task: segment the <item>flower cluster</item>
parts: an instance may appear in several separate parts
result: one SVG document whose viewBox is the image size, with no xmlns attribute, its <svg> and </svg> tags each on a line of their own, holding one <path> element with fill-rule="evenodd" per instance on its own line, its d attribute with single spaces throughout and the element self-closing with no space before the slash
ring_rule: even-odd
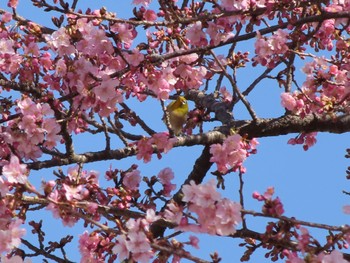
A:
<svg viewBox="0 0 350 263">
<path fill-rule="evenodd" d="M 274 193 L 274 189 L 273 187 L 269 187 L 265 193 L 263 194 L 256 192 L 253 193 L 253 198 L 259 201 L 265 202 L 264 203 L 264 205 L 262 209 L 262 212 L 267 215 L 276 216 L 281 216 L 284 212 L 284 210 L 283 205 L 281 201 L 278 197 L 274 199 L 272 197 Z"/>
<path fill-rule="evenodd" d="M 99 187 L 98 177 L 98 173 L 94 171 L 82 171 L 77 164 L 76 166 L 68 168 L 67 175 L 61 179 L 55 181 L 43 182 L 43 189 L 50 202 L 46 208 L 52 212 L 55 218 L 59 218 L 62 219 L 63 224 L 67 226 L 73 226 L 80 218 L 74 214 L 78 213 L 78 209 L 75 205 L 76 202 L 86 202 L 86 209 L 88 213 L 90 213 L 93 219 L 98 221 L 100 217 L 99 213 L 97 213 L 97 204 L 107 204 L 107 198 Z M 62 205 L 58 203 L 68 203 L 72 206 Z"/>
<path fill-rule="evenodd" d="M 314 132 L 310 133 L 302 133 L 295 138 L 292 138 L 288 140 L 288 144 L 294 145 L 298 144 L 302 144 L 303 145 L 303 149 L 306 151 L 315 144 L 317 140 L 316 141 L 317 132 Z"/>
<path fill-rule="evenodd" d="M 348 98 L 350 91 L 350 78 L 348 75 L 349 66 L 346 64 L 341 67 L 334 65 L 329 65 L 327 60 L 320 58 L 306 64 L 302 69 L 306 76 L 307 77 L 300 91 L 296 91 L 292 93 L 281 93 L 281 103 L 283 107 L 295 114 L 304 117 L 310 114 L 315 114 L 319 116 L 326 115 L 334 116 L 339 112 L 350 112 L 350 108 Z"/>
<path fill-rule="evenodd" d="M 182 190 L 183 194 L 182 201 L 187 203 L 187 208 L 188 212 L 197 214 L 197 219 L 196 223 L 190 223 L 187 217 L 185 216 L 181 218 L 182 210 L 177 208 L 172 204 L 168 205 L 165 217 L 169 220 L 180 225 L 178 227 L 179 230 L 203 233 L 207 233 L 211 235 L 220 235 L 224 236 L 236 233 L 236 226 L 242 221 L 241 214 L 241 205 L 225 198 L 222 198 L 220 194 L 216 189 L 216 184 L 214 180 L 211 180 L 205 184 L 197 185 L 192 181 L 187 185 L 183 185 Z"/>
<path fill-rule="evenodd" d="M 322 263 L 347 263 L 350 261 L 345 260 L 342 253 L 337 250 L 334 250 L 330 253 L 321 253 L 318 255 L 308 255 L 304 258 L 300 258 L 296 252 L 286 251 L 284 251 L 284 253 L 287 257 L 286 263 L 305 263 L 309 262 Z"/>
<path fill-rule="evenodd" d="M 161 154 L 162 152 L 166 153 L 171 150 L 174 144 L 177 140 L 176 138 L 169 138 L 169 137 L 168 133 L 156 133 L 150 138 L 144 138 L 142 139 L 137 142 L 137 146 L 138 150 L 137 157 L 138 160 L 142 159 L 146 163 L 151 161 L 151 158 L 154 152 L 153 144 L 154 145 L 158 148 L 157 149 L 158 157 L 161 158 L 160 152 Z"/>
<path fill-rule="evenodd" d="M 25 164 L 20 164 L 18 157 L 14 155 L 12 155 L 9 162 L 3 166 L 2 170 L 2 174 L 6 179 L 8 183 L 13 184 L 19 183 L 22 184 L 26 184 L 28 179 L 27 176 L 28 172 Z M 5 189 L 8 188 L 4 186 L 5 182 L 1 183 L 0 181 L 0 189 L 4 189 L 3 191 L 0 190 L 1 195 L 4 196 L 4 195 L 7 191 Z"/>
<path fill-rule="evenodd" d="M 21 238 L 26 234 L 26 230 L 20 227 L 23 223 L 22 219 L 16 218 L 12 218 L 12 214 L 11 212 L 10 205 L 5 199 L 1 199 L 0 202 L 0 255 L 4 252 L 10 252 L 13 248 L 17 248 L 21 243 Z"/>
<path fill-rule="evenodd" d="M 17 111 L 22 117 L 8 122 L 8 126 L 4 129 L 3 135 L 4 141 L 9 145 L 15 145 L 18 153 L 20 157 L 24 157 L 26 159 L 37 159 L 43 154 L 39 146 L 41 145 L 51 150 L 58 143 L 56 142 L 61 140 L 61 135 L 59 135 L 61 129 L 60 126 L 53 117 L 54 113 L 48 103 L 34 103 L 31 98 L 25 98 L 17 102 L 18 107 Z"/>
<path fill-rule="evenodd" d="M 224 174 L 232 169 L 234 171 L 241 168 L 241 171 L 244 171 L 242 164 L 245 159 L 251 154 L 256 153 L 256 147 L 258 143 L 256 139 L 251 139 L 253 140 L 248 141 L 243 138 L 238 134 L 234 134 L 226 138 L 222 144 L 214 144 L 210 146 L 210 152 L 212 156 L 210 160 L 211 162 L 215 162 L 217 164 L 217 168 L 219 172 Z"/>
<path fill-rule="evenodd" d="M 162 194 L 167 197 L 168 197 L 172 196 L 170 195 L 171 191 L 175 190 L 176 188 L 176 184 L 172 184 L 172 179 L 174 179 L 174 174 L 171 168 L 165 168 L 159 172 L 157 176 L 159 180 L 160 183 L 162 184 L 163 188 Z"/>
<path fill-rule="evenodd" d="M 271 37 L 267 38 L 262 37 L 259 31 L 257 31 L 257 40 L 255 43 L 255 50 L 256 56 L 253 60 L 255 61 L 253 65 L 260 64 L 266 66 L 270 68 L 274 68 L 279 60 L 278 56 L 283 55 L 288 51 L 288 47 L 287 43 L 288 37 L 288 33 L 280 29 Z"/>
<path fill-rule="evenodd" d="M 154 253 L 153 252 L 150 245 L 150 241 L 147 235 L 147 231 L 149 231 L 149 227 L 152 222 L 156 221 L 159 217 L 155 215 L 154 210 L 147 210 L 147 214 L 146 219 L 129 219 L 126 225 L 128 230 L 127 234 L 123 234 L 118 236 L 116 240 L 116 244 L 113 248 L 113 253 L 117 254 L 119 261 L 126 259 L 132 259 L 138 262 L 145 263 L 149 262 Z"/>
<path fill-rule="evenodd" d="M 89 262 L 93 262 L 100 263 L 107 262 L 106 256 L 111 253 L 113 245 L 112 239 L 115 237 L 112 235 L 100 235 L 99 233 L 93 232 L 89 234 L 86 230 L 84 233 L 79 236 L 79 251 L 82 257 L 80 263 Z M 114 259 L 115 256 L 111 255 L 111 259 Z"/>
</svg>

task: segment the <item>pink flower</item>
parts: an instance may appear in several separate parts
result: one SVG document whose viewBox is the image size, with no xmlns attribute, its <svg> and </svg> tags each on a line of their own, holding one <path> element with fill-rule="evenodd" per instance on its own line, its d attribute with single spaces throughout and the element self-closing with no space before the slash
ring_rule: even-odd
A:
<svg viewBox="0 0 350 263">
<path fill-rule="evenodd" d="M 161 218 L 160 217 L 159 215 L 158 217 L 153 209 L 147 209 L 146 214 L 145 220 L 143 220 L 143 223 L 148 224 L 152 223 Z"/>
<path fill-rule="evenodd" d="M 157 18 L 157 13 L 156 15 L 155 11 L 151 10 L 147 9 L 149 10 L 146 10 L 143 16 L 146 21 L 155 21 Z"/>
<path fill-rule="evenodd" d="M 310 236 L 308 230 L 304 227 L 300 227 L 300 232 L 301 232 L 298 237 L 298 246 L 297 246 L 300 251 L 305 252 L 308 247 L 310 244 Z"/>
<path fill-rule="evenodd" d="M 25 229 L 18 227 L 23 223 L 21 219 L 16 219 L 12 221 L 3 229 L 0 229 L 0 254 L 3 252 L 9 252 L 11 249 L 16 248 L 21 244 L 21 238 L 25 235 L 26 231 Z"/>
<path fill-rule="evenodd" d="M 151 143 L 156 145 L 159 151 L 161 151 L 165 153 L 169 152 L 173 147 L 174 143 L 178 142 L 176 138 L 169 138 L 169 134 L 164 132 L 163 133 L 159 133 L 153 134 L 151 139 Z"/>
<path fill-rule="evenodd" d="M 281 102 L 282 106 L 289 110 L 289 111 L 293 111 L 295 108 L 297 104 L 296 99 L 289 93 L 282 93 L 281 96 Z"/>
<path fill-rule="evenodd" d="M 227 90 L 225 86 L 224 86 L 222 87 L 221 87 L 219 91 L 223 97 L 223 100 L 226 102 L 231 102 L 232 100 L 232 94 Z"/>
<path fill-rule="evenodd" d="M 244 10 L 248 8 L 249 6 L 248 0 L 221 0 L 222 6 L 225 10 L 229 11 L 240 10 Z"/>
<path fill-rule="evenodd" d="M 132 257 L 135 261 L 143 263 L 148 263 L 151 258 L 153 254 L 151 249 L 150 242 L 144 232 L 140 231 L 138 232 L 132 232 L 128 234 L 128 239 L 126 243 L 126 248 L 127 246 L 128 251 L 132 252 Z"/>
<path fill-rule="evenodd" d="M 333 250 L 331 253 L 326 255 L 323 253 L 318 256 L 318 259 L 321 260 L 322 263 L 348 263 L 348 261 L 344 259 L 343 254 L 337 250 Z"/>
<path fill-rule="evenodd" d="M 124 52 L 124 54 L 123 54 L 129 64 L 135 67 L 139 66 L 140 63 L 144 60 L 144 56 L 138 49 L 134 49 L 133 51 L 132 49 L 132 53 Z"/>
<path fill-rule="evenodd" d="M 242 168 L 242 164 L 249 154 L 257 152 L 255 148 L 257 144 L 258 144 L 256 140 L 252 140 L 251 144 L 243 141 L 242 137 L 238 134 L 235 134 L 228 137 L 224 140 L 223 144 L 214 144 L 210 146 L 210 152 L 212 155 L 210 161 L 216 163 L 219 172 L 224 173 L 228 172 L 230 168 L 231 169 L 235 170 L 238 168 Z"/>
<path fill-rule="evenodd" d="M 204 46 L 208 44 L 208 42 L 206 38 L 206 34 L 202 31 L 202 24 L 199 20 L 195 23 L 190 25 L 187 29 L 186 36 L 190 41 L 191 44 L 195 46 Z"/>
<path fill-rule="evenodd" d="M 164 168 L 166 169 L 161 170 L 157 176 L 158 177 L 160 182 L 163 186 L 163 195 L 169 197 L 171 192 L 172 191 L 176 189 L 176 184 L 172 184 L 171 181 L 174 177 L 174 175 L 173 171 L 169 168 Z"/>
<path fill-rule="evenodd" d="M 106 102 L 117 96 L 116 87 L 119 86 L 119 80 L 115 79 L 111 79 L 109 76 L 105 75 L 103 76 L 102 77 L 102 81 L 100 85 L 94 88 L 94 91 L 98 99 L 102 101 L 102 102 Z M 122 97 L 118 97 L 118 101 L 119 103 L 122 102 Z"/>
<path fill-rule="evenodd" d="M 232 37 L 234 37 L 234 35 L 231 31 L 227 32 L 225 30 L 225 25 L 224 25 L 220 23 L 208 22 L 208 27 L 206 31 L 206 32 L 210 37 L 210 44 L 216 45 L 227 40 Z M 219 59 L 222 60 L 224 60 L 222 56 L 221 55 L 221 59 L 219 55 Z M 229 24 L 233 24 L 230 21 L 227 26 L 231 26 Z M 224 65 L 228 62 L 226 61 L 222 64 Z M 234 19 L 233 17 L 230 18 Z M 222 18 L 221 21 L 223 21 Z"/>
<path fill-rule="evenodd" d="M 124 235 L 119 235 L 116 240 L 117 241 L 115 245 L 112 250 L 113 253 L 118 255 L 118 258 L 121 263 L 124 259 L 130 258 L 129 257 L 129 248 L 128 250 L 127 245 L 126 236 Z"/>
<path fill-rule="evenodd" d="M 75 165 L 70 167 L 67 169 L 67 175 L 69 179 L 73 182 L 77 182 L 78 178 L 79 180 L 80 174 L 80 169 L 79 165 Z"/>
<path fill-rule="evenodd" d="M 150 161 L 153 153 L 152 141 L 146 138 L 143 138 L 137 142 L 137 147 L 138 151 L 136 156 L 138 160 L 143 159 L 144 161 L 144 163 L 146 163 Z"/>
<path fill-rule="evenodd" d="M 259 201 L 263 201 L 264 203 L 264 207 L 263 205 L 262 212 L 265 214 L 275 216 L 281 216 L 284 212 L 283 204 L 279 198 L 279 197 L 272 199 L 272 197 L 274 193 L 274 188 L 272 187 L 268 187 L 265 193 L 262 195 L 257 192 L 253 192 L 253 198 Z"/>
<path fill-rule="evenodd" d="M 350 214 L 350 205 L 347 205 L 343 206 L 343 212 L 346 214 Z"/>
<path fill-rule="evenodd" d="M 68 185 L 63 183 L 62 185 L 64 190 L 65 190 L 65 194 L 66 198 L 68 201 L 72 201 L 73 199 L 78 200 L 82 200 L 83 198 L 81 194 L 81 192 L 83 187 L 84 186 L 80 185 L 76 187 L 72 187 Z"/>
<path fill-rule="evenodd" d="M 189 231 L 207 233 L 213 235 L 229 235 L 236 232 L 236 226 L 242 221 L 240 212 L 241 208 L 240 204 L 233 202 L 227 198 L 222 199 L 220 195 L 216 190 L 215 180 L 211 180 L 206 184 L 196 185 L 192 180 L 189 185 L 184 185 L 182 189 L 184 195 L 182 201 L 187 202 L 189 212 L 198 214 L 197 224 L 190 224 L 184 217 L 179 224 L 178 229 L 184 231 Z"/>
<path fill-rule="evenodd" d="M 172 168 L 165 168 L 159 172 L 158 177 L 161 183 L 164 184 L 170 184 L 172 179 L 174 179 L 174 174 L 172 170 L 170 169 Z"/>
<path fill-rule="evenodd" d="M 2 170 L 3 175 L 7 178 L 8 182 L 13 183 L 27 184 L 27 169 L 25 164 L 20 164 L 18 157 L 14 155 L 12 155 L 10 161 L 10 163 L 4 166 Z"/>
<path fill-rule="evenodd" d="M 55 204 L 58 202 L 62 199 L 62 191 L 59 192 L 56 188 L 50 194 L 48 199 L 50 202 L 46 207 L 47 210 L 51 210 L 53 214 L 54 218 L 58 218 L 62 219 L 62 222 L 64 226 L 68 226 L 72 227 L 79 219 L 78 217 L 73 216 L 70 212 L 71 209 L 75 209 L 72 207 L 66 207 L 68 208 L 61 207 Z"/>
<path fill-rule="evenodd" d="M 0 178 L 0 196 L 4 197 L 9 191 L 9 186 L 8 186 L 6 181 L 4 181 L 4 180 L 1 176 Z"/>
<path fill-rule="evenodd" d="M 317 132 L 314 132 L 310 133 L 302 133 L 295 138 L 293 138 L 289 139 L 287 143 L 293 145 L 299 144 L 303 144 L 303 149 L 306 151 L 311 147 L 317 142 L 316 138 L 317 134 Z"/>
<path fill-rule="evenodd" d="M 10 22 L 12 19 L 12 14 L 8 12 L 4 12 L 2 15 L 2 21 L 5 23 Z"/>
<path fill-rule="evenodd" d="M 70 55 L 75 52 L 75 48 L 71 45 L 70 40 L 70 36 L 66 33 L 66 29 L 63 27 L 57 30 L 49 36 L 48 34 L 44 36 L 50 48 L 58 52 L 59 56 Z"/>
<path fill-rule="evenodd" d="M 124 175 L 123 179 L 123 183 L 128 189 L 133 190 L 138 190 L 139 185 L 141 181 L 140 171 L 136 170 L 131 171 L 133 172 L 129 172 Z"/>
<path fill-rule="evenodd" d="M 261 35 L 259 31 L 257 31 L 257 40 L 255 43 L 255 50 L 256 56 L 254 59 L 255 64 L 258 63 L 262 64 L 263 66 L 267 65 L 270 68 L 274 66 L 275 62 L 279 60 L 278 55 L 284 55 L 288 50 L 287 42 L 288 38 L 288 32 L 278 29 L 272 37 L 266 38 Z"/>
<path fill-rule="evenodd" d="M 99 236 L 96 234 L 90 234 L 86 231 L 85 230 L 83 234 L 79 236 L 79 250 L 81 254 L 81 263 L 86 262 L 97 262 L 95 258 L 95 254 L 94 252 L 97 248 L 99 244 L 100 240 Z"/>
<path fill-rule="evenodd" d="M 32 261 L 28 258 L 27 257 L 24 261 L 21 256 L 16 255 L 11 257 L 12 258 L 7 258 L 6 256 L 2 255 L 1 256 L 0 262 L 5 263 L 31 263 Z"/>
<path fill-rule="evenodd" d="M 56 119 L 52 118 L 47 118 L 49 119 L 44 119 L 42 124 L 42 128 L 46 133 L 46 138 L 44 143 L 47 148 L 51 149 L 57 145 L 57 141 L 58 143 L 62 138 L 61 134 L 60 136 L 59 134 L 61 130 L 61 128 L 59 124 L 57 123 Z"/>
<path fill-rule="evenodd" d="M 190 245 L 197 249 L 199 249 L 199 244 L 198 246 L 199 242 L 199 239 L 197 237 L 190 235 L 189 237 L 190 241 Z"/>
<path fill-rule="evenodd" d="M 18 4 L 18 0 L 9 0 L 8 3 L 8 7 L 15 8 L 16 8 Z"/>
<path fill-rule="evenodd" d="M 216 186 L 215 179 L 214 181 L 213 179 L 208 182 L 204 184 L 196 185 L 194 181 L 191 181 L 189 185 L 185 185 L 182 187 L 183 195 L 184 195 L 182 199 L 185 202 L 190 202 L 196 205 L 197 206 L 203 207 L 207 207 L 211 205 L 215 202 L 219 200 L 221 196 L 219 192 L 216 191 Z"/>
<path fill-rule="evenodd" d="M 228 235 L 232 234 L 236 232 L 235 227 L 237 225 L 242 221 L 241 214 L 241 205 L 238 203 L 233 202 L 230 200 L 225 198 L 221 200 L 216 204 L 215 220 L 216 234 L 224 236 L 224 235 Z"/>
<path fill-rule="evenodd" d="M 62 58 L 58 60 L 55 64 L 55 71 L 54 76 L 57 77 L 62 77 L 66 74 L 67 70 L 67 66 L 65 60 Z"/>
<path fill-rule="evenodd" d="M 166 209 L 164 213 L 164 218 L 171 222 L 172 222 L 179 225 L 181 221 L 183 215 L 183 211 L 182 206 L 180 206 L 172 202 L 170 203 L 168 203 Z"/>
<path fill-rule="evenodd" d="M 166 78 L 172 75 L 169 74 L 171 73 L 166 74 L 166 72 L 160 73 L 162 72 L 153 72 L 153 74 L 150 74 L 147 79 L 149 87 L 157 96 L 158 99 L 166 100 L 169 96 L 169 94 L 174 88 L 173 84 Z"/>
<path fill-rule="evenodd" d="M 181 64 L 174 70 L 174 75 L 179 77 L 179 81 L 176 83 L 175 87 L 180 88 L 184 90 L 188 89 L 190 87 L 193 89 L 197 89 L 204 83 L 203 79 L 204 79 L 207 73 L 207 69 L 204 67 L 194 67 L 190 65 L 182 64 Z"/>
<path fill-rule="evenodd" d="M 132 218 L 127 221 L 126 226 L 128 228 L 129 232 L 137 232 L 141 230 L 142 228 L 141 223 L 143 222 L 139 219 L 134 219 Z"/>
<path fill-rule="evenodd" d="M 153 0 L 133 0 L 132 4 L 133 3 L 135 5 L 141 5 L 148 6 L 151 2 Z"/>
<path fill-rule="evenodd" d="M 313 133 L 309 133 L 305 134 L 305 138 L 304 145 L 303 147 L 305 151 L 309 149 L 311 147 L 316 144 L 317 140 L 316 141 L 317 132 L 311 132 Z"/>
<path fill-rule="evenodd" d="M 299 258 L 298 254 L 296 252 L 292 252 L 287 250 L 284 250 L 283 253 L 288 259 L 287 258 L 286 263 L 305 263 L 305 261 L 303 259 Z"/>
<path fill-rule="evenodd" d="M 128 49 L 131 45 L 133 41 L 134 38 L 136 37 L 137 33 L 134 27 L 131 25 L 124 23 L 125 24 L 118 23 L 116 23 L 110 27 L 111 31 L 115 33 L 117 33 L 117 35 L 120 40 L 120 41 L 124 43 L 124 47 Z"/>
</svg>

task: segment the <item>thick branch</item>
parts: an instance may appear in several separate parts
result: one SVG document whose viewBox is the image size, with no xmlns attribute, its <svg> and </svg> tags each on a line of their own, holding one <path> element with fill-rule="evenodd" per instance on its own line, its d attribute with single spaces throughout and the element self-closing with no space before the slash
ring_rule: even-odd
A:
<svg viewBox="0 0 350 263">
<path fill-rule="evenodd" d="M 292 115 L 287 115 L 277 118 L 265 119 L 261 119 L 257 124 L 252 121 L 236 121 L 235 123 L 237 131 L 242 135 L 247 134 L 251 137 L 259 138 L 262 137 L 269 137 L 289 134 L 292 133 L 298 133 L 305 132 L 303 133 L 318 132 L 326 132 L 339 134 L 349 132 L 350 130 L 350 114 L 343 115 L 334 117 L 326 116 L 328 117 L 319 117 L 312 115 L 310 115 L 302 119 L 298 116 Z"/>
<path fill-rule="evenodd" d="M 303 119 L 297 116 L 291 115 L 288 115 L 277 118 L 265 119 L 260 119 L 257 123 L 253 121 L 235 121 L 231 120 L 231 126 L 222 126 L 219 131 L 213 131 L 202 134 L 193 135 L 184 137 L 179 137 L 177 142 L 174 147 L 201 145 L 209 145 L 222 142 L 225 137 L 225 134 L 229 134 L 230 128 L 234 128 L 240 135 L 247 135 L 252 138 L 270 137 L 275 136 L 284 135 L 292 133 L 311 132 L 327 132 L 340 134 L 345 133 L 350 131 L 350 115 L 344 115 L 332 118 L 328 117 L 322 118 L 311 115 Z M 115 150 L 106 150 L 94 152 L 89 152 L 82 154 L 78 154 L 65 158 L 54 158 L 50 160 L 28 163 L 28 169 L 37 170 L 44 168 L 48 168 L 76 163 L 87 163 L 106 160 L 120 160 L 137 154 L 137 146 L 131 146 Z M 158 149 L 154 146 L 154 153 L 158 153 Z"/>
</svg>

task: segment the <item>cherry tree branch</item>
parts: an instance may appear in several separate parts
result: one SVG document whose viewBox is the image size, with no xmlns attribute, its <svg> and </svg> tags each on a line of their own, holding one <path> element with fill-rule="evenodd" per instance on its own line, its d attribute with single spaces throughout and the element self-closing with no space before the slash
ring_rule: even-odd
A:
<svg viewBox="0 0 350 263">
<path fill-rule="evenodd" d="M 287 115 L 277 118 L 258 119 L 258 122 L 250 121 L 246 120 L 230 121 L 231 126 L 223 126 L 218 129 L 221 131 L 212 131 L 202 134 L 192 135 L 178 138 L 178 140 L 173 147 L 178 147 L 200 145 L 209 145 L 222 142 L 225 137 L 225 134 L 229 134 L 231 128 L 234 128 L 240 135 L 247 135 L 252 138 L 256 138 L 269 137 L 294 133 L 326 132 L 339 134 L 349 132 L 350 130 L 350 115 L 344 115 L 333 117 L 327 117 L 323 118 L 312 115 L 303 118 L 293 115 Z M 115 150 L 103 150 L 95 152 L 88 152 L 81 154 L 77 154 L 64 158 L 54 158 L 50 160 L 27 163 L 29 169 L 35 170 L 77 163 L 87 163 L 105 160 L 120 160 L 137 154 L 137 148 L 135 145 Z M 153 146 L 153 153 L 159 152 L 156 146 Z M 222 106 L 218 103 L 219 108 Z M 213 107 L 215 111 L 215 104 Z"/>
<path fill-rule="evenodd" d="M 28 241 L 24 239 L 21 239 L 22 244 L 23 244 L 28 247 L 28 248 L 34 252 L 35 252 L 35 255 L 40 255 L 45 256 L 43 257 L 56 261 L 54 262 L 63 263 L 74 263 L 74 262 L 67 259 L 63 259 L 48 252 L 43 249 L 37 247 L 33 245 Z"/>
</svg>

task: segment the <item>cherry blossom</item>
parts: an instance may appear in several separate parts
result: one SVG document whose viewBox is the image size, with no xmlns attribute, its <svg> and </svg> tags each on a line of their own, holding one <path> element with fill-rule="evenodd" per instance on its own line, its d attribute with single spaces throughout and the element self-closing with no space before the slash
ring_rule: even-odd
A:
<svg viewBox="0 0 350 263">
<path fill-rule="evenodd" d="M 46 35 L 45 37 L 49 46 L 49 47 L 58 52 L 58 55 L 62 56 L 63 55 L 70 55 L 74 53 L 75 49 L 73 45 L 71 45 L 69 36 L 66 32 L 66 28 L 62 27 L 51 35 Z"/>
<path fill-rule="evenodd" d="M 19 227 L 21 226 L 23 222 L 19 219 L 14 219 L 16 220 L 9 221 L 8 220 L 7 225 L 3 226 L 1 223 L 0 228 L 0 253 L 4 252 L 8 252 L 17 247 L 21 244 L 21 238 L 26 234 L 26 230 Z"/>
<path fill-rule="evenodd" d="M 200 21 L 198 21 L 194 24 L 189 26 L 187 31 L 186 36 L 190 41 L 191 44 L 197 46 L 204 46 L 206 45 L 208 41 L 207 41 L 205 33 L 202 30 L 202 25 Z"/>
<path fill-rule="evenodd" d="M 140 171 L 136 170 L 131 171 L 133 172 L 129 172 L 124 175 L 123 179 L 123 183 L 128 189 L 133 190 L 137 190 L 141 181 Z"/>
<path fill-rule="evenodd" d="M 1 262 L 6 263 L 29 263 L 33 262 L 31 260 L 27 258 L 24 260 L 19 256 L 17 255 L 10 258 L 6 258 L 8 257 L 2 255 L 1 258 Z"/>
<path fill-rule="evenodd" d="M 229 235 L 235 233 L 235 226 L 239 224 L 242 221 L 240 212 L 241 208 L 240 204 L 233 202 L 230 200 L 225 198 L 221 198 L 221 195 L 216 190 L 215 180 L 210 180 L 208 183 L 200 185 L 196 185 L 192 180 L 189 185 L 182 186 L 183 196 L 182 201 L 189 203 L 188 207 L 189 211 L 194 212 L 198 215 L 198 225 L 186 223 L 180 224 L 179 229 L 187 230 L 197 232 L 202 232 L 214 235 L 216 234 L 221 235 Z"/>
<path fill-rule="evenodd" d="M 116 253 L 120 261 L 128 258 L 129 256 L 130 251 L 128 249 L 126 243 L 127 245 L 126 236 L 124 235 L 119 235 L 116 240 L 116 243 L 112 250 L 115 255 Z"/>
<path fill-rule="evenodd" d="M 278 29 L 272 37 L 267 39 L 262 36 L 258 30 L 257 33 L 257 40 L 255 44 L 255 53 L 258 55 L 254 59 L 256 63 L 259 63 L 270 68 L 275 66 L 276 60 L 276 56 L 285 54 L 288 50 L 287 41 L 288 32 Z"/>
<path fill-rule="evenodd" d="M 28 171 L 25 164 L 20 164 L 18 157 L 14 155 L 12 155 L 9 163 L 2 167 L 2 175 L 7 179 L 9 183 L 15 183 L 26 184 L 28 179 L 27 176 Z"/>
<path fill-rule="evenodd" d="M 174 174 L 171 168 L 165 168 L 159 172 L 157 176 L 158 177 L 160 182 L 163 186 L 163 195 L 169 197 L 171 192 L 172 191 L 176 189 L 176 184 L 172 184 L 170 180 L 174 179 Z"/>
<path fill-rule="evenodd" d="M 212 154 L 210 161 L 217 163 L 218 171 L 222 173 L 227 173 L 231 169 L 235 170 L 241 167 L 243 162 L 250 154 L 249 150 L 252 150 L 251 153 L 254 153 L 256 148 L 257 142 L 256 140 L 252 140 L 250 145 L 244 142 L 242 137 L 240 135 L 236 134 L 230 136 L 226 138 L 223 144 L 215 144 L 211 145 L 210 149 L 210 153 Z"/>
<path fill-rule="evenodd" d="M 133 4 L 138 5 L 143 5 L 148 6 L 151 2 L 153 0 L 133 0 Z"/>
</svg>

